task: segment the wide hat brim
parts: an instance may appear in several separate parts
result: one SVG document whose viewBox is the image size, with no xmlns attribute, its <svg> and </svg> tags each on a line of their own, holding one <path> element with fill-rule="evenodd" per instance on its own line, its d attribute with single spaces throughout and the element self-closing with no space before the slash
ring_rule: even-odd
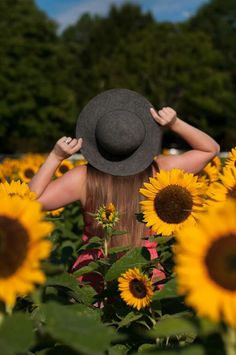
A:
<svg viewBox="0 0 236 355">
<path fill-rule="evenodd" d="M 160 127 L 155 121 L 150 112 L 150 108 L 154 106 L 145 98 L 136 92 L 126 89 L 111 89 L 96 96 L 88 102 L 81 112 L 78 118 L 76 128 L 76 138 L 83 137 L 83 142 L 81 152 L 90 165 L 103 172 L 117 176 L 126 176 L 136 174 L 146 169 L 152 162 L 154 157 L 160 153 L 161 147 L 161 139 L 162 133 Z M 118 110 L 122 110 L 137 116 L 143 123 L 145 130 L 145 135 L 141 145 L 130 155 L 118 161 L 111 160 L 104 156 L 98 148 L 97 140 L 95 135 L 97 123 L 107 113 L 111 114 Z"/>
</svg>

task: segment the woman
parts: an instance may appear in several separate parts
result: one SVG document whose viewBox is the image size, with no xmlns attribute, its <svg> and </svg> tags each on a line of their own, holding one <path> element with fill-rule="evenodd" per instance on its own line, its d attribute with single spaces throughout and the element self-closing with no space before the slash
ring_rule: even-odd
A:
<svg viewBox="0 0 236 355">
<path fill-rule="evenodd" d="M 145 233 L 143 224 L 136 221 L 135 214 L 139 209 L 140 194 L 138 192 L 144 181 L 148 181 L 148 177 L 153 176 L 159 169 L 168 170 L 178 168 L 191 173 L 199 173 L 219 151 L 219 145 L 210 136 L 180 119 L 172 108 L 164 107 L 157 112 L 148 101 L 140 95 L 132 91 L 124 89 L 115 89 L 106 91 L 92 99 L 84 108 L 78 120 L 77 127 L 77 138 L 63 137 L 58 140 L 42 166 L 32 179 L 29 185 L 32 191 L 36 192 L 38 201 L 42 204 L 44 210 L 53 210 L 79 200 L 86 212 L 95 212 L 100 205 L 112 202 L 120 213 L 120 221 L 117 229 L 126 230 L 127 234 L 123 237 L 112 238 L 112 245 L 121 245 L 134 246 L 141 245 L 143 237 Z M 179 155 L 173 156 L 164 156 L 159 154 L 160 148 L 161 127 L 166 127 L 178 135 L 190 145 L 191 149 Z M 52 181 L 52 176 L 62 161 L 80 150 L 88 161 L 88 165 L 78 166 L 69 171 L 59 178 Z M 97 226 L 87 218 L 87 226 L 86 231 L 88 236 L 98 232 Z"/>
</svg>

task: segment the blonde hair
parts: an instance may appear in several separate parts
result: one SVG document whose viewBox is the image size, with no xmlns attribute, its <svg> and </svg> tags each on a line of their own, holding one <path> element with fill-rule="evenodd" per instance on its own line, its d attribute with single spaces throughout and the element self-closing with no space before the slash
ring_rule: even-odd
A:
<svg viewBox="0 0 236 355">
<path fill-rule="evenodd" d="M 145 235 L 145 225 L 137 220 L 135 213 L 140 212 L 139 202 L 143 199 L 139 192 L 139 189 L 148 178 L 153 175 L 153 163 L 155 169 L 158 170 L 157 164 L 154 162 L 145 170 L 135 175 L 129 176 L 115 176 L 101 172 L 89 165 L 87 167 L 87 186 L 85 211 L 94 213 L 101 205 L 106 205 L 111 202 L 114 204 L 119 213 L 120 220 L 116 226 L 117 230 L 127 231 L 127 234 L 115 236 L 113 236 L 110 245 L 113 246 L 140 246 L 142 243 L 142 239 Z M 101 236 L 101 229 L 99 229 L 95 220 L 89 225 L 90 229 L 90 233 Z"/>
</svg>

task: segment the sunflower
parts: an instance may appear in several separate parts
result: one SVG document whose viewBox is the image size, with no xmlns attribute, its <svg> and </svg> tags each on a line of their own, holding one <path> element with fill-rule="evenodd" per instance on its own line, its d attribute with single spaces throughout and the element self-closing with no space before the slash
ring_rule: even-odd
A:
<svg viewBox="0 0 236 355">
<path fill-rule="evenodd" d="M 229 153 L 228 157 L 225 162 L 225 166 L 235 167 L 236 165 L 236 147 L 234 147 L 234 149 L 233 147 Z"/>
<path fill-rule="evenodd" d="M 221 159 L 220 160 L 219 156 L 215 156 L 211 161 L 211 163 L 210 161 L 211 165 L 216 167 L 218 171 L 221 171 L 222 166 Z"/>
<path fill-rule="evenodd" d="M 199 174 L 198 172 L 199 180 L 199 181 L 204 183 L 208 185 L 209 185 L 214 182 L 216 182 L 219 178 L 219 171 L 216 165 L 212 165 L 210 161 Z"/>
<path fill-rule="evenodd" d="M 2 163 L 1 166 L 2 174 L 3 174 L 5 178 L 13 179 L 17 177 L 18 177 L 18 172 L 20 164 L 18 159 L 5 158 Z"/>
<path fill-rule="evenodd" d="M 186 225 L 195 223 L 197 214 L 202 208 L 203 201 L 202 194 L 205 193 L 205 188 L 204 184 L 198 182 L 198 177 L 178 169 L 174 169 L 170 171 L 161 171 L 156 174 L 154 178 L 149 178 L 150 183 L 144 183 L 145 188 L 140 188 L 140 193 L 148 198 L 148 200 L 140 202 L 144 216 L 144 222 L 146 222 L 147 227 L 151 227 L 154 232 L 158 234 L 171 235 L 181 228 Z"/>
<path fill-rule="evenodd" d="M 207 214 L 203 214 L 199 220 L 198 226 L 187 227 L 177 233 L 177 245 L 175 250 L 176 254 L 175 256 L 176 266 L 175 268 L 179 293 L 186 296 L 186 304 L 194 308 L 200 316 L 205 316 L 214 321 L 218 321 L 223 320 L 233 326 L 236 326 L 236 226 L 235 222 L 236 210 L 236 202 L 229 198 L 225 203 L 211 209 Z"/>
<path fill-rule="evenodd" d="M 220 178 L 219 182 L 213 183 L 209 188 L 207 194 L 208 195 L 210 199 L 207 203 L 211 204 L 213 200 L 213 202 L 221 202 L 226 200 L 226 198 L 230 197 L 236 199 L 236 167 L 228 165 L 229 166 L 227 166 L 223 168 L 223 172 L 224 173 L 220 174 Z"/>
<path fill-rule="evenodd" d="M 5 195 L 11 196 L 11 197 L 16 195 L 24 199 L 28 199 L 32 200 L 36 198 L 36 193 L 32 192 L 27 184 L 18 180 L 16 181 L 12 180 L 9 184 L 6 180 L 4 183 L 0 183 L 0 196 L 4 194 Z"/>
<path fill-rule="evenodd" d="M 231 197 L 236 198 L 236 167 L 232 167 L 232 168 L 229 167 L 225 167 L 223 170 L 223 174 L 220 175 L 220 179 L 223 184 L 227 190 L 228 192 L 228 197 Z"/>
<path fill-rule="evenodd" d="M 118 213 L 115 207 L 112 203 L 110 203 L 106 206 L 102 205 L 97 211 L 95 215 L 95 218 L 99 224 L 103 226 L 103 228 L 112 228 L 119 220 Z"/>
<path fill-rule="evenodd" d="M 47 211 L 46 214 L 53 217 L 57 217 L 64 211 L 64 207 L 60 207 L 62 208 L 54 209 L 56 210 Z"/>
<path fill-rule="evenodd" d="M 38 170 L 38 166 L 31 162 L 27 162 L 25 161 L 20 164 L 18 172 L 18 175 L 21 180 L 22 181 L 26 183 L 30 182 L 30 181 Z"/>
<path fill-rule="evenodd" d="M 58 177 L 62 176 L 64 174 L 68 171 L 72 169 L 74 166 L 72 162 L 68 160 L 63 160 L 60 165 L 57 169 L 55 173 L 55 176 Z"/>
<path fill-rule="evenodd" d="M 27 153 L 22 155 L 20 161 L 22 162 L 26 162 L 32 164 L 30 165 L 35 165 L 39 168 L 45 161 L 46 160 L 46 156 L 45 154 Z"/>
<path fill-rule="evenodd" d="M 0 183 L 2 183 L 6 181 L 6 180 L 3 169 L 2 165 L 0 163 Z"/>
<path fill-rule="evenodd" d="M 74 162 L 74 166 L 76 166 L 87 165 L 88 163 L 88 161 L 84 159 L 79 159 Z"/>
<path fill-rule="evenodd" d="M 10 196 L 1 196 L 0 213 L 0 299 L 5 302 L 8 307 L 12 308 L 16 301 L 16 296 L 23 296 L 29 293 L 34 289 L 34 285 L 45 282 L 45 277 L 40 268 L 40 261 L 48 256 L 51 250 L 51 243 L 43 238 L 53 230 L 53 223 L 43 221 L 44 214 L 41 211 L 41 207 L 40 202 L 23 199 L 18 196 L 8 197 Z"/>
<path fill-rule="evenodd" d="M 118 288 L 121 293 L 121 297 L 125 302 L 128 305 L 138 309 L 144 308 L 150 304 L 153 294 L 153 290 L 151 280 L 137 268 L 132 268 L 134 269 L 129 269 L 118 278 Z"/>
</svg>

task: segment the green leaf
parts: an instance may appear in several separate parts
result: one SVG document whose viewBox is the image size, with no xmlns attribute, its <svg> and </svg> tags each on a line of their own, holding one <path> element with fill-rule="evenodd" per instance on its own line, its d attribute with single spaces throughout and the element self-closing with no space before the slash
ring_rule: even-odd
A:
<svg viewBox="0 0 236 355">
<path fill-rule="evenodd" d="M 74 293 L 73 291 L 70 293 L 71 297 L 72 297 L 79 302 L 81 302 L 85 304 L 86 305 L 90 305 L 95 301 L 95 297 L 97 294 L 93 287 L 87 285 L 77 289 Z"/>
<path fill-rule="evenodd" d="M 61 345 L 68 345 L 73 349 L 84 354 L 92 355 L 90 354 L 104 355 L 104 353 L 109 347 L 111 341 L 117 338 L 113 329 L 106 326 L 94 318 L 94 316 L 89 313 L 83 312 L 76 307 L 78 305 L 64 306 L 54 303 L 49 303 L 42 306 L 46 321 L 45 326 L 46 329 L 53 338 L 61 343 Z"/>
<path fill-rule="evenodd" d="M 159 350 L 155 344 L 144 344 L 138 349 L 138 353 L 139 353 L 143 355 L 155 355 L 153 354 L 160 355 L 209 355 L 207 354 L 212 355 L 214 354 L 214 352 L 210 353 L 207 353 L 203 347 L 204 346 L 199 345 L 195 345 L 187 346 L 182 349 L 183 348 L 177 348 L 174 350 Z"/>
<path fill-rule="evenodd" d="M 128 313 L 121 321 L 118 326 L 118 330 L 120 328 L 129 326 L 130 324 L 136 320 L 140 319 L 142 316 L 142 314 L 141 313 L 137 313 L 133 311 L 132 311 Z"/>
<path fill-rule="evenodd" d="M 61 273 L 61 274 L 53 276 L 48 277 L 46 281 L 45 286 L 59 286 L 68 288 L 72 290 L 76 290 L 79 288 L 79 284 L 75 277 L 68 273 Z"/>
<path fill-rule="evenodd" d="M 54 345 L 56 346 L 50 349 L 45 349 L 41 351 L 36 353 L 36 355 L 78 355 L 78 353 L 79 352 L 75 351 L 68 346 Z"/>
<path fill-rule="evenodd" d="M 26 314 L 18 312 L 11 316 L 7 316 L 4 320 L 0 328 L 0 353 L 3 355 L 15 355 L 19 353 L 25 352 L 33 346 L 34 342 L 34 334 L 33 325 L 32 321 L 28 318 Z"/>
<path fill-rule="evenodd" d="M 135 268 L 133 267 L 141 268 L 150 261 L 150 255 L 147 249 L 145 248 L 136 248 L 132 250 L 131 250 L 125 255 L 115 262 L 108 271 L 105 277 L 106 281 L 111 281 L 119 277 L 121 273 L 125 272 L 126 271 L 130 268 Z"/>
<path fill-rule="evenodd" d="M 121 344 L 117 344 L 108 349 L 108 355 L 125 355 L 127 354 L 129 350 L 125 345 Z"/>
<path fill-rule="evenodd" d="M 94 300 L 94 296 L 96 295 L 96 291 L 90 286 L 83 286 L 82 288 L 76 278 L 70 274 L 66 273 L 65 273 L 51 277 L 48 278 L 45 285 L 47 286 L 62 287 L 66 288 L 72 291 L 68 292 L 69 293 L 71 297 L 72 297 L 76 300 L 86 304 L 91 304 Z"/>
<path fill-rule="evenodd" d="M 208 354 L 208 351 L 207 353 L 205 348 L 204 350 L 204 347 L 200 345 L 193 345 L 188 347 L 187 347 L 180 351 L 180 354 L 183 355 L 204 355 Z M 215 352 L 212 352 L 212 354 L 215 354 Z"/>
<path fill-rule="evenodd" d="M 73 273 L 74 277 L 78 277 L 84 274 L 91 272 L 95 270 L 99 267 L 99 264 L 95 262 L 90 262 L 89 265 L 82 267 L 78 270 Z"/>
<path fill-rule="evenodd" d="M 165 298 L 177 297 L 178 296 L 176 290 L 176 280 L 177 279 L 173 278 L 164 285 L 163 288 L 155 292 L 152 298 L 152 301 L 159 300 Z"/>
<path fill-rule="evenodd" d="M 79 248 L 79 251 L 95 248 L 99 248 L 102 244 L 102 239 L 99 237 L 95 236 L 91 238 L 90 238 L 88 242 L 87 242 Z"/>
<path fill-rule="evenodd" d="M 43 271 L 49 276 L 52 276 L 56 274 L 62 273 L 64 270 L 64 266 L 61 264 L 54 264 L 47 261 L 44 261 L 42 264 Z"/>
<path fill-rule="evenodd" d="M 198 320 L 200 331 L 200 335 L 204 335 L 204 336 L 208 335 L 212 333 L 219 332 L 220 330 L 220 324 L 218 323 L 213 322 L 208 319 L 204 318 L 199 318 L 198 316 Z"/>
<path fill-rule="evenodd" d="M 142 344 L 138 349 L 138 354 L 140 353 L 142 354 L 148 352 L 149 350 L 151 354 L 151 351 L 154 355 L 154 351 L 157 351 L 157 345 L 155 344 L 150 344 L 146 343 L 148 344 Z"/>
<path fill-rule="evenodd" d="M 197 334 L 197 329 L 196 327 L 190 319 L 173 316 L 165 318 L 161 318 L 156 325 L 152 328 L 148 334 L 152 337 L 158 338 L 165 337 L 163 338 L 174 336 L 191 336 L 195 337 Z"/>
</svg>

